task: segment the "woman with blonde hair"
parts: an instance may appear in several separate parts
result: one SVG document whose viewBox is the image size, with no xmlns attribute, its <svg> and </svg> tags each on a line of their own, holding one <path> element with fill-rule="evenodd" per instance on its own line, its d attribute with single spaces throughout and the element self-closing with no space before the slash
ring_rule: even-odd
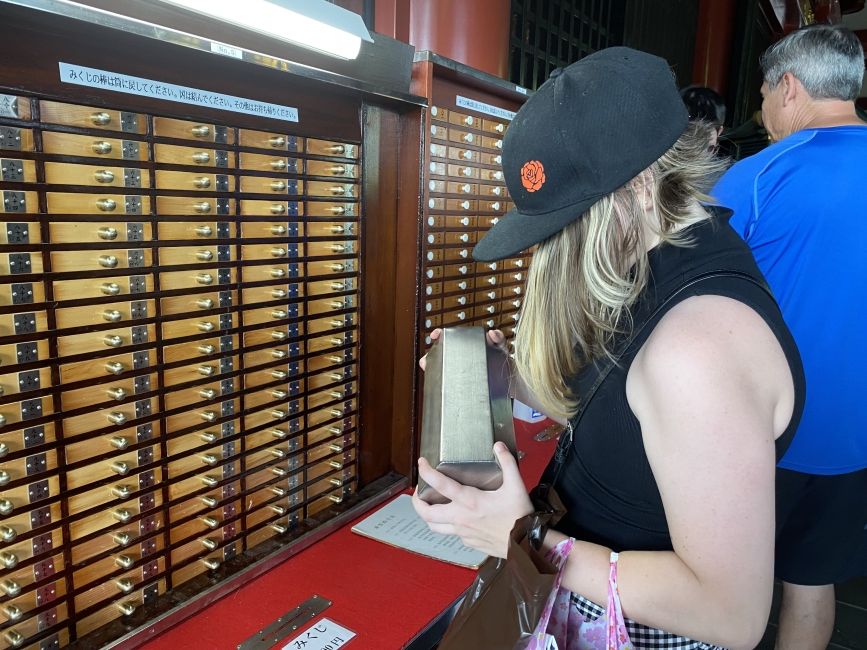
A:
<svg viewBox="0 0 867 650">
<path fill-rule="evenodd" d="M 519 111 L 505 137 L 503 156 L 504 175 L 516 207 L 479 242 L 472 255 L 479 261 L 499 260 L 536 245 L 512 357 L 514 395 L 567 425 L 542 482 L 552 484 L 568 511 L 555 530 L 530 530 L 530 537 L 548 551 L 574 538 L 563 569 L 563 586 L 572 592 L 571 605 L 585 622 L 604 616 L 610 577 L 614 580 L 634 648 L 752 648 L 761 640 L 770 610 L 773 576 L 775 463 L 791 441 L 804 401 L 804 383 L 798 352 L 748 249 L 727 224 L 728 213 L 703 205 L 721 167 L 707 147 L 707 125 L 690 123 L 669 67 L 662 59 L 627 48 L 609 48 L 554 73 Z M 434 532 L 459 535 L 465 544 L 503 558 L 514 523 L 541 506 L 527 495 L 514 460 L 500 443 L 493 450 L 505 474 L 501 489 L 485 492 L 459 484 L 419 460 L 419 476 L 452 502 L 434 506 L 414 498 L 415 507 Z M 489 342 L 504 348 L 501 332 L 490 332 Z"/>
</svg>

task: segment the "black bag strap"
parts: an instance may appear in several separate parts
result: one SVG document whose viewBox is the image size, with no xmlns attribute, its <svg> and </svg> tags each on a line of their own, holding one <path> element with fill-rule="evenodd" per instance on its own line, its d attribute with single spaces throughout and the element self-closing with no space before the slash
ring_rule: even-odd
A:
<svg viewBox="0 0 867 650">
<path fill-rule="evenodd" d="M 557 483 L 570 446 L 572 442 L 573 435 L 586 410 L 599 388 L 622 357 L 631 347 L 634 342 L 661 311 L 671 303 L 678 295 L 700 283 L 710 279 L 725 277 L 738 278 L 749 282 L 762 290 L 773 300 L 773 296 L 769 288 L 765 283 L 750 275 L 739 271 L 731 270 L 717 270 L 704 273 L 694 277 L 680 286 L 668 295 L 630 336 L 620 349 L 608 358 L 608 362 L 597 377 L 575 415 L 567 422 L 566 429 L 561 433 L 555 453 L 553 467 L 550 472 L 546 470 L 543 480 L 538 487 L 546 490 Z M 549 480 L 545 480 L 552 472 L 554 476 Z"/>
</svg>

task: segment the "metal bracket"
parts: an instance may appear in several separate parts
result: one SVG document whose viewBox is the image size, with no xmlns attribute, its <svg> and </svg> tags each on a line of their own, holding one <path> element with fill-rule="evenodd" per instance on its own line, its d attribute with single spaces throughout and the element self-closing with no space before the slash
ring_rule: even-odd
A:
<svg viewBox="0 0 867 650">
<path fill-rule="evenodd" d="M 333 602 L 319 595 L 315 595 L 281 616 L 269 625 L 256 633 L 237 646 L 237 650 L 263 650 L 271 647 L 279 641 L 298 629 L 305 624 L 324 612 Z"/>
<path fill-rule="evenodd" d="M 0 159 L 0 170 L 2 170 L 2 174 L 0 174 L 0 180 L 11 182 L 19 182 L 24 180 L 22 161 L 11 159 Z"/>
</svg>

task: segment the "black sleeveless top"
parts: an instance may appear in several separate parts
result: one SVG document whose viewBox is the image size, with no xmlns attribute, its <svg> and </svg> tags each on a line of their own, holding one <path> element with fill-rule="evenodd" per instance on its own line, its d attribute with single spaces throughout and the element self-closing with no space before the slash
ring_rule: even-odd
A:
<svg viewBox="0 0 867 650">
<path fill-rule="evenodd" d="M 804 405 L 805 381 L 798 351 L 776 303 L 767 291 L 765 283 L 748 247 L 728 225 L 729 211 L 716 210 L 712 219 L 689 227 L 694 246 L 682 248 L 663 243 L 649 252 L 650 272 L 648 285 L 632 309 L 633 321 L 632 335 L 615 342 L 613 349 L 619 360 L 601 382 L 588 403 L 586 398 L 610 361 L 603 358 L 583 370 L 568 383 L 584 408 L 572 420 L 572 444 L 568 445 L 567 431 L 562 436 L 559 454 L 563 461 L 560 471 L 556 471 L 556 454 L 543 476 L 543 482 L 553 483 L 568 512 L 555 528 L 568 535 L 616 550 L 673 550 L 660 494 L 645 452 L 639 423 L 630 409 L 626 395 L 626 378 L 634 358 L 660 319 L 675 305 L 692 296 L 708 294 L 726 296 L 748 305 L 762 317 L 776 336 L 788 360 L 795 386 L 795 402 L 792 418 L 787 429 L 776 441 L 777 460 L 781 459 L 794 434 Z"/>
</svg>

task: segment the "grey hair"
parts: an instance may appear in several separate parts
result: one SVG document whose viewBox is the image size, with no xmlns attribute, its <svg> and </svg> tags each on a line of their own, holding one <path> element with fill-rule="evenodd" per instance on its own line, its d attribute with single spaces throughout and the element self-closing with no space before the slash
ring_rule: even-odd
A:
<svg viewBox="0 0 867 650">
<path fill-rule="evenodd" d="M 851 29 L 838 25 L 817 24 L 808 26 L 791 33 L 767 49 L 761 57 L 760 62 L 765 82 L 771 90 L 779 83 L 784 74 L 788 72 L 798 79 L 813 99 L 834 99 L 851 101 L 859 96 L 865 68 L 863 47 Z"/>
</svg>

